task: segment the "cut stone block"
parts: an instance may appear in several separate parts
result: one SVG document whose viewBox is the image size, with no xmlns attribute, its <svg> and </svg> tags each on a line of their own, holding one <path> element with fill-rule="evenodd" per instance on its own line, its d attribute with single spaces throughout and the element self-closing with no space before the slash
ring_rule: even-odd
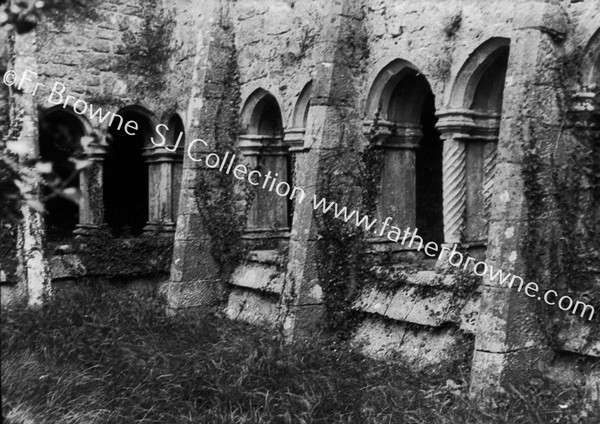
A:
<svg viewBox="0 0 600 424">
<path fill-rule="evenodd" d="M 262 263 L 248 262 L 237 267 L 233 274 L 231 281 L 233 285 L 272 293 L 281 294 L 283 287 L 285 276 L 284 271 L 280 270 L 275 266 Z"/>
<path fill-rule="evenodd" d="M 403 324 L 387 323 L 376 317 L 369 317 L 361 324 L 355 333 L 354 342 L 360 344 L 364 353 L 376 359 L 382 359 L 398 355 L 416 370 L 452 364 L 460 355 L 459 351 L 468 351 L 472 348 L 465 344 L 463 338 L 450 330 L 432 331 L 427 329 L 419 330 L 407 329 Z"/>
<path fill-rule="evenodd" d="M 460 323 L 462 319 L 460 315 L 461 311 L 464 307 L 465 301 L 457 301 L 452 292 L 443 289 L 437 290 L 432 293 L 422 293 L 420 287 L 408 285 L 400 288 L 394 293 L 387 293 L 374 288 L 364 291 L 353 304 L 353 309 L 369 313 L 381 315 L 394 320 L 408 322 L 426 326 L 437 327 L 446 322 Z M 476 307 L 472 304 L 471 308 Z"/>
<path fill-rule="evenodd" d="M 279 309 L 277 302 L 257 292 L 241 289 L 234 289 L 230 294 L 227 306 L 225 310 L 226 316 L 231 319 L 243 321 L 252 324 L 265 325 L 273 327 L 278 323 Z"/>
<path fill-rule="evenodd" d="M 418 288 L 414 287 L 400 289 L 395 295 L 390 303 L 389 308 L 385 311 L 385 316 L 397 320 L 423 325 L 436 327 L 445 322 L 455 322 L 457 317 L 457 311 L 451 308 L 452 293 L 445 291 L 438 291 L 434 294 L 425 296 L 419 293 Z"/>
</svg>

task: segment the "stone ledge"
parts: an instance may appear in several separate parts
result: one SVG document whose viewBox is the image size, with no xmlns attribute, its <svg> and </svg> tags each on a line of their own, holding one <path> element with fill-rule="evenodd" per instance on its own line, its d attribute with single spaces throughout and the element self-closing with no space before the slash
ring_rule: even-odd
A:
<svg viewBox="0 0 600 424">
<path fill-rule="evenodd" d="M 479 307 L 479 296 L 472 296 L 468 299 L 460 299 L 451 291 L 444 289 L 426 292 L 422 292 L 420 287 L 412 285 L 406 285 L 392 292 L 385 292 L 376 288 L 371 288 L 362 292 L 352 306 L 354 310 L 382 316 L 400 322 L 405 322 L 432 327 L 439 327 L 446 323 L 453 323 L 459 325 L 460 329 L 469 333 L 475 333 Z"/>
<path fill-rule="evenodd" d="M 468 343 L 468 336 L 461 334 L 450 329 L 442 329 L 434 331 L 410 328 L 399 323 L 388 322 L 374 317 L 368 317 L 358 328 L 353 341 L 362 346 L 363 352 L 369 356 L 379 359 L 391 359 L 399 356 L 405 361 L 410 361 L 411 365 L 419 370 L 436 369 L 450 366 L 456 361 L 467 357 L 466 353 L 472 349 L 472 342 Z"/>
<path fill-rule="evenodd" d="M 281 294 L 283 290 L 285 275 L 285 271 L 279 270 L 277 266 L 270 264 L 258 262 L 247 262 L 237 267 L 234 272 L 231 279 L 230 284 L 236 286 L 277 294 Z"/>
<path fill-rule="evenodd" d="M 280 257 L 278 250 L 254 250 L 249 252 L 247 257 L 248 261 L 257 262 L 262 263 L 275 264 L 279 263 Z"/>
<path fill-rule="evenodd" d="M 377 267 L 374 271 L 377 276 L 385 278 L 391 281 L 403 281 L 408 284 L 420 286 L 439 287 L 451 287 L 455 285 L 454 276 L 450 274 L 444 275 L 432 270 L 423 270 L 415 272 L 410 272 L 411 268 L 407 266 L 395 265 L 391 267 Z"/>
<path fill-rule="evenodd" d="M 59 279 L 79 277 L 87 274 L 86 268 L 83 264 L 79 256 L 74 254 L 63 254 L 63 255 L 51 257 L 49 265 L 51 279 Z"/>
<path fill-rule="evenodd" d="M 230 293 L 227 305 L 225 309 L 226 316 L 230 319 L 243 321 L 252 324 L 265 325 L 273 327 L 278 323 L 279 311 L 279 305 L 271 299 L 256 292 L 250 290 L 238 289 L 236 288 Z"/>
</svg>

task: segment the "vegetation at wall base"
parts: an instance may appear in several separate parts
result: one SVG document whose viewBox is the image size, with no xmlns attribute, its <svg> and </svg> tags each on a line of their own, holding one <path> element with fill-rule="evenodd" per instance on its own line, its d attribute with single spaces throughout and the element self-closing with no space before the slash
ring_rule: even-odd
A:
<svg viewBox="0 0 600 424">
<path fill-rule="evenodd" d="M 226 320 L 214 314 L 166 316 L 164 299 L 156 292 L 127 292 L 109 286 L 92 285 L 59 292 L 40 309 L 13 308 L 2 312 L 1 325 L 3 414 L 9 423 L 172 423 L 487 423 L 596 423 L 600 415 L 582 404 L 582 389 L 553 387 L 540 380 L 492 399 L 489 407 L 481 409 L 466 394 L 467 382 L 417 374 L 396 361 L 374 361 L 363 356 L 356 347 L 317 336 L 285 346 L 269 330 Z"/>
</svg>

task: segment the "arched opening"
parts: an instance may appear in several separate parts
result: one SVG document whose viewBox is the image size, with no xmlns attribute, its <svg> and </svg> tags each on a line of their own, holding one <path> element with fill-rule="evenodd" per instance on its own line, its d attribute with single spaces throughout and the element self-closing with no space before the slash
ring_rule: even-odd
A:
<svg viewBox="0 0 600 424">
<path fill-rule="evenodd" d="M 503 95 L 509 56 L 509 46 L 502 46 L 496 50 L 490 59 L 482 64 L 481 75 L 475 85 L 472 103 L 470 107 L 472 110 L 485 113 L 500 114 L 502 111 Z"/>
<path fill-rule="evenodd" d="M 42 196 L 44 200 L 44 205 L 47 213 L 45 218 L 48 240 L 58 240 L 70 237 L 79 221 L 79 207 L 73 200 L 63 197 L 56 190 L 74 189 L 79 191 L 79 178 L 74 162 L 69 160 L 81 151 L 81 138 L 85 132 L 84 126 L 76 116 L 64 110 L 55 110 L 41 116 L 39 122 L 39 136 L 40 156 L 41 162 L 50 162 L 52 166 L 52 173 L 46 174 L 46 178 L 51 180 L 42 188 Z"/>
<path fill-rule="evenodd" d="M 417 227 L 424 240 L 433 241 L 439 244 L 443 242 L 443 218 L 442 165 L 442 144 L 439 133 L 435 126 L 437 122 L 434 95 L 427 86 L 421 111 L 420 123 L 423 134 L 416 157 L 416 207 Z"/>
<path fill-rule="evenodd" d="M 254 92 L 246 102 L 242 114 L 242 127 L 246 130 L 246 134 L 240 136 L 242 152 L 249 160 L 250 165 L 260 172 L 261 178 L 257 181 L 256 192 L 248 222 L 248 229 L 261 232 L 266 231 L 287 231 L 291 225 L 291 198 L 278 195 L 271 184 L 274 181 L 290 184 L 290 162 L 289 149 L 283 141 L 283 135 L 282 114 L 278 103 L 274 96 L 265 90 L 259 89 Z"/>
<path fill-rule="evenodd" d="M 497 139 L 491 142 L 486 138 L 478 139 L 475 135 L 471 142 L 466 143 L 466 222 L 464 234 L 466 242 L 487 242 L 491 202 L 491 192 L 497 152 Z M 493 52 L 480 66 L 471 80 L 472 92 L 472 100 L 469 108 L 482 116 L 494 119 L 496 126 L 493 130 L 497 138 L 499 121 L 502 110 L 503 96 L 509 53 L 509 46 L 502 46 Z"/>
<path fill-rule="evenodd" d="M 258 135 L 264 136 L 262 150 L 258 157 L 257 169 L 263 176 L 270 175 L 280 181 L 289 181 L 290 170 L 289 165 L 289 157 L 286 153 L 286 149 L 282 144 L 283 128 L 280 108 L 273 96 L 266 96 L 259 104 L 261 111 L 259 116 Z M 258 212 L 255 224 L 257 228 L 273 228 L 278 229 L 287 228 L 291 226 L 290 203 L 289 198 L 279 196 L 276 192 L 260 188 L 257 193 L 257 200 Z"/>
<path fill-rule="evenodd" d="M 105 161 L 104 184 L 105 214 L 106 222 L 115 237 L 140 236 L 148 219 L 148 170 L 143 155 L 143 149 L 148 144 L 152 129 L 151 123 L 148 117 L 132 109 L 117 113 L 123 118 L 123 124 L 119 119 L 115 119 L 109 128 L 108 153 Z M 130 121 L 136 121 L 138 129 L 134 131 L 130 127 L 127 134 L 125 124 Z"/>
<path fill-rule="evenodd" d="M 420 236 L 426 241 L 442 242 L 443 238 L 442 183 L 442 146 L 438 132 L 435 127 L 436 121 L 434 96 L 427 80 L 416 68 L 406 61 L 396 60 L 383 69 L 375 80 L 367 102 L 367 116 L 377 120 L 379 127 L 381 148 L 386 149 L 381 179 L 381 193 L 377 214 L 380 221 L 392 216 L 394 224 L 402 228 L 417 228 Z"/>
<path fill-rule="evenodd" d="M 292 119 L 293 128 L 298 128 L 305 129 L 306 127 L 308 114 L 310 106 L 310 101 L 312 93 L 312 86 L 313 84 L 311 80 L 305 85 L 300 94 L 296 103 Z"/>
</svg>

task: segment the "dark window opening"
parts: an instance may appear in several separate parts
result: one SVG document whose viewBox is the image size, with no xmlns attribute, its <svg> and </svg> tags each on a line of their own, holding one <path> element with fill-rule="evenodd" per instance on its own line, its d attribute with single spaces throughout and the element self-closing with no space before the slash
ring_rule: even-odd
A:
<svg viewBox="0 0 600 424">
<path fill-rule="evenodd" d="M 442 243 L 444 238 L 443 229 L 442 159 L 442 144 L 439 133 L 435 127 L 436 122 L 434 97 L 430 90 L 424 101 L 421 117 L 423 136 L 417 151 L 416 162 L 416 210 L 417 228 L 425 241 L 433 241 L 437 243 Z"/>
<path fill-rule="evenodd" d="M 80 139 L 84 134 L 84 129 L 81 123 L 77 118 L 65 111 L 57 111 L 49 113 L 41 118 L 39 123 L 40 157 L 41 161 L 52 163 L 52 173 L 45 176 L 46 180 L 42 192 L 46 214 L 45 218 L 48 240 L 59 240 L 70 237 L 79 221 L 79 206 L 73 201 L 59 195 L 55 189 L 63 190 L 71 188 L 79 190 L 79 181 L 74 162 L 69 159 L 80 153 L 81 147 Z"/>
<path fill-rule="evenodd" d="M 282 140 L 283 129 L 280 109 L 274 97 L 266 96 L 257 107 L 262 107 L 258 122 L 258 135 L 267 136 L 273 138 L 264 140 L 264 145 L 257 161 L 258 170 L 263 176 L 260 187 L 257 191 L 256 201 L 257 205 L 257 215 L 255 224 L 256 228 L 266 228 L 279 229 L 288 228 L 291 224 L 291 201 L 289 197 L 282 197 L 276 193 L 275 189 L 268 191 L 272 184 L 267 183 L 266 189 L 262 189 L 262 182 L 269 171 L 272 178 L 276 178 L 277 182 L 274 187 L 280 182 L 290 182 L 290 163 L 289 156 L 282 151 L 285 147 Z"/>
<path fill-rule="evenodd" d="M 500 114 L 502 111 L 503 95 L 509 55 L 509 47 L 501 47 L 497 53 L 497 57 L 489 64 L 487 69 L 483 73 L 476 88 L 471 109 L 479 111 Z"/>
<path fill-rule="evenodd" d="M 135 134 L 131 136 L 125 132 L 124 123 L 119 130 L 119 120 L 115 119 L 109 130 L 109 145 L 108 152 L 105 162 L 104 183 L 105 219 L 114 236 L 119 237 L 140 236 L 148 220 L 148 170 L 143 157 L 143 150 L 150 135 L 151 124 L 147 118 L 137 112 L 125 112 L 120 114 L 125 122 L 136 121 L 139 129 L 135 131 L 129 130 Z"/>
</svg>

